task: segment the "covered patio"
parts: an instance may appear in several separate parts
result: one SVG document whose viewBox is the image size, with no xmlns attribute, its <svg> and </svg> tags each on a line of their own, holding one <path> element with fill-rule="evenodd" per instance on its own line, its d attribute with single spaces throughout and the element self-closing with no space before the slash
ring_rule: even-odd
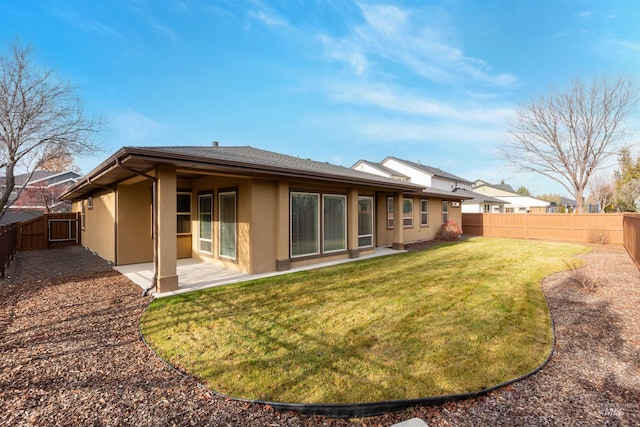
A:
<svg viewBox="0 0 640 427">
<path fill-rule="evenodd" d="M 177 260 L 178 289 L 166 292 L 150 292 L 156 298 L 160 298 L 208 288 L 246 281 L 318 268 L 382 256 L 390 255 L 405 252 L 404 250 L 396 250 L 386 247 L 377 247 L 373 253 L 363 255 L 356 259 L 349 258 L 293 268 L 289 270 L 257 274 L 247 274 L 212 263 L 201 261 L 191 258 Z M 145 290 L 153 287 L 154 264 L 151 262 L 116 266 L 114 268 Z"/>
</svg>

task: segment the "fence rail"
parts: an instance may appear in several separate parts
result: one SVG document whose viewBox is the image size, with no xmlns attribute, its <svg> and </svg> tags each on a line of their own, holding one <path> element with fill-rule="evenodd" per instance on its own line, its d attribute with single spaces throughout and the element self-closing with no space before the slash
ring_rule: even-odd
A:
<svg viewBox="0 0 640 427">
<path fill-rule="evenodd" d="M 46 214 L 36 218 L 20 223 L 17 238 L 17 244 L 18 250 L 29 250 L 53 248 L 60 246 L 80 244 L 80 234 L 78 229 L 79 223 L 79 213 L 59 213 L 57 214 Z"/>
<path fill-rule="evenodd" d="M 640 214 L 629 213 L 625 213 L 623 218 L 624 238 L 623 244 L 631 257 L 640 269 Z"/>
<path fill-rule="evenodd" d="M 0 226 L 0 278 L 4 278 L 6 269 L 14 255 L 16 248 L 18 224 L 17 222 L 11 224 Z"/>
<path fill-rule="evenodd" d="M 607 239 L 609 243 L 623 244 L 623 214 L 619 213 L 605 214 L 532 214 L 502 214 L 462 213 L 462 227 L 465 234 L 479 236 L 504 237 L 558 241 L 568 241 L 580 243 L 587 243 L 598 237 L 603 239 Z"/>
</svg>

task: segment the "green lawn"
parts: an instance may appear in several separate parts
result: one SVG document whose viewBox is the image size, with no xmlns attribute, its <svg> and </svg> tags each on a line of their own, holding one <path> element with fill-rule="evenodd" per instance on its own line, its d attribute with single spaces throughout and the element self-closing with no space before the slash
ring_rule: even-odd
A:
<svg viewBox="0 0 640 427">
<path fill-rule="evenodd" d="M 462 243 L 444 244 L 428 250 L 394 255 L 206 290 L 153 301 L 140 321 L 146 339 L 162 357 L 219 392 L 236 397 L 296 403 L 347 403 L 416 398 L 474 391 L 521 376 L 540 365 L 551 350 L 552 336 L 549 313 L 540 288 L 541 279 L 551 273 L 563 270 L 567 260 L 589 249 L 579 245 L 510 239 L 476 238 Z"/>
</svg>

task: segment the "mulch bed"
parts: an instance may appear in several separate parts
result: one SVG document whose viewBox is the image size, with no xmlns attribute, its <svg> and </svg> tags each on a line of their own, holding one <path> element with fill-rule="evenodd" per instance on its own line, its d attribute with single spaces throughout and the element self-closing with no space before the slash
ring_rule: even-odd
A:
<svg viewBox="0 0 640 427">
<path fill-rule="evenodd" d="M 141 297 L 141 289 L 111 268 L 109 264 L 80 247 L 18 253 L 8 272 L 9 277 L 0 283 L 0 425 L 133 425 L 140 426 L 177 425 L 250 426 L 386 426 L 415 417 L 423 418 L 430 426 L 485 425 L 640 425 L 640 272 L 621 246 L 604 245 L 583 256 L 587 263 L 585 272 L 597 282 L 595 289 L 584 289 L 566 272 L 547 277 L 542 285 L 552 311 L 556 329 L 556 350 L 549 364 L 535 375 L 485 396 L 435 407 L 419 407 L 379 417 L 345 420 L 278 412 L 267 406 L 237 402 L 215 396 L 192 379 L 182 376 L 159 360 L 140 340 L 138 322 L 151 297 Z"/>
</svg>

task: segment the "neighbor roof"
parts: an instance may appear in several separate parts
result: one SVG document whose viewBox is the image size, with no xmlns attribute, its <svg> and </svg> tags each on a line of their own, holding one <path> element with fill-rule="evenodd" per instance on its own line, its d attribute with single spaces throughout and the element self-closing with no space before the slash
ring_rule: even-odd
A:
<svg viewBox="0 0 640 427">
<path fill-rule="evenodd" d="M 433 167 L 419 163 L 414 162 L 407 160 L 401 159 L 391 156 L 389 156 L 382 161 L 382 163 L 389 159 L 393 159 L 397 161 L 402 162 L 415 168 L 421 170 L 430 174 L 434 176 L 451 180 L 459 182 L 471 184 L 471 182 L 465 179 L 447 172 L 438 168 Z"/>
<path fill-rule="evenodd" d="M 480 180 L 476 180 L 474 183 L 474 188 L 480 187 L 481 186 L 485 186 L 496 189 L 509 192 L 516 194 L 518 194 L 513 188 L 513 187 L 508 184 L 504 183 L 498 184 L 491 184 L 487 183 L 484 181 Z"/>
<path fill-rule="evenodd" d="M 386 174 L 391 177 L 395 177 L 405 179 L 409 179 L 410 177 L 399 172 L 393 169 L 389 168 L 385 166 L 380 163 L 373 162 L 365 160 L 360 160 L 352 166 L 352 170 L 353 168 L 360 164 L 365 164 Z"/>
<path fill-rule="evenodd" d="M 246 146 L 188 146 L 174 147 L 124 147 L 107 159 L 68 190 L 62 197 L 66 199 L 75 199 L 88 193 L 150 171 L 160 164 L 167 164 L 175 166 L 180 171 L 192 176 L 200 171 L 214 171 L 222 173 L 240 173 L 251 176 L 262 177 L 270 177 L 279 176 L 307 180 L 320 180 L 347 184 L 371 186 L 377 188 L 399 191 L 421 191 L 424 186 L 372 174 L 328 163 L 310 160 Z"/>
<path fill-rule="evenodd" d="M 472 198 L 469 200 L 464 200 L 465 203 L 484 203 L 505 204 L 509 204 L 511 203 L 506 201 L 489 196 L 482 194 L 474 192 L 470 190 L 459 188 L 457 188 L 452 191 L 458 194 Z"/>
</svg>

